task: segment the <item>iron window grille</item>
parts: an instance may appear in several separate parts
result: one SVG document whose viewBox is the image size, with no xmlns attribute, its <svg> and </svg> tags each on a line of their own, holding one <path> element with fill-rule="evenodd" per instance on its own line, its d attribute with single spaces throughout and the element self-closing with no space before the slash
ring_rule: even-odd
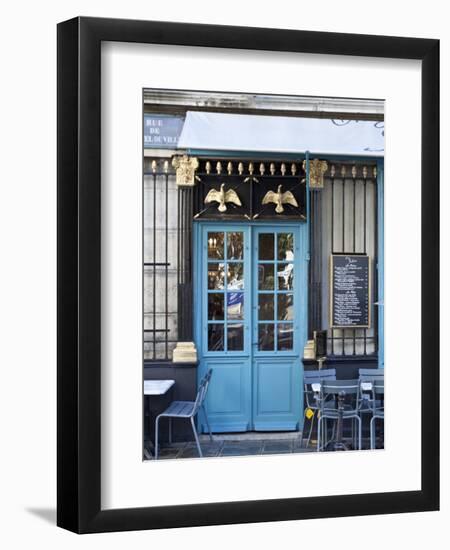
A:
<svg viewBox="0 0 450 550">
<path fill-rule="evenodd" d="M 289 182 L 284 189 L 289 190 L 297 186 L 296 195 L 303 204 L 305 200 L 304 174 L 301 162 L 281 161 L 260 160 L 253 162 L 242 159 L 201 159 L 197 174 L 201 181 L 193 187 L 177 187 L 169 158 L 154 159 L 144 158 L 144 359 L 156 361 L 170 361 L 177 341 L 192 341 L 192 224 L 194 219 L 220 219 L 224 217 L 215 204 L 205 209 L 204 199 L 209 190 L 222 182 L 229 182 L 244 195 L 247 208 L 228 213 L 243 220 L 255 217 L 292 220 L 294 216 L 303 224 L 305 219 L 296 209 L 287 207 L 284 216 L 276 216 L 273 205 L 264 212 L 258 205 L 261 201 L 262 185 L 267 190 L 279 182 Z M 371 303 L 377 303 L 377 261 L 377 176 L 375 163 L 345 162 L 328 162 L 322 190 L 312 190 L 310 195 L 311 247 L 312 251 L 309 278 L 309 331 L 327 329 L 327 354 L 333 356 L 372 356 L 378 353 L 377 307 L 373 307 L 372 325 L 369 329 L 348 328 L 342 329 L 330 328 L 328 311 L 329 303 L 328 263 L 331 254 L 344 253 L 367 253 L 372 260 Z M 217 174 L 217 162 L 222 166 Z"/>
</svg>

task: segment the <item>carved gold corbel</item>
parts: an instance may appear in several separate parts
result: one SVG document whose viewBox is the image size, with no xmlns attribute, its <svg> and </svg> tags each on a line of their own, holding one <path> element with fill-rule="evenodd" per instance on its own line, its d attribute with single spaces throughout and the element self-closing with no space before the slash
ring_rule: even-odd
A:
<svg viewBox="0 0 450 550">
<path fill-rule="evenodd" d="M 195 175 L 195 172 L 199 166 L 199 160 L 195 157 L 190 157 L 186 155 L 180 156 L 174 156 L 172 160 L 172 165 L 175 169 L 176 173 L 176 182 L 177 186 L 191 187 L 195 185 L 196 180 L 200 179 Z"/>
<path fill-rule="evenodd" d="M 322 189 L 324 186 L 324 175 L 328 168 L 327 162 L 318 159 L 314 159 L 309 161 L 309 178 L 310 176 L 309 187 L 312 189 Z M 306 170 L 306 159 L 303 163 L 303 169 Z"/>
</svg>

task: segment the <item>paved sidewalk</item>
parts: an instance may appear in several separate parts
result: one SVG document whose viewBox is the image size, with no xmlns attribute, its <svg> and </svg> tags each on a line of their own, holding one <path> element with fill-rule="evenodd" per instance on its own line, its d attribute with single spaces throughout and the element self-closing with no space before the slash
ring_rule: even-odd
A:
<svg viewBox="0 0 450 550">
<path fill-rule="evenodd" d="M 300 432 L 270 433 L 247 432 L 242 434 L 214 434 L 212 443 L 207 435 L 200 435 L 200 443 L 204 457 L 219 457 L 286 454 L 316 452 L 316 440 L 311 440 L 309 448 L 305 448 L 306 440 L 302 443 Z M 163 441 L 160 445 L 158 458 L 165 459 L 199 458 L 198 451 L 195 442 L 179 442 L 170 444 Z M 369 438 L 363 438 L 363 449 L 369 449 Z M 382 447 L 382 442 L 378 441 L 378 448 Z"/>
<path fill-rule="evenodd" d="M 214 436 L 214 442 L 210 441 L 208 436 L 201 436 L 200 442 L 204 457 L 222 457 L 237 456 L 262 455 L 314 452 L 315 448 L 311 446 L 307 449 L 301 446 L 301 438 L 273 438 L 272 433 L 270 438 L 259 439 L 247 438 L 244 440 L 237 435 L 229 435 L 225 436 Z M 198 457 L 198 451 L 194 442 L 189 442 L 185 443 L 162 443 L 159 452 L 159 458 L 163 459 L 184 458 L 194 458 Z"/>
</svg>

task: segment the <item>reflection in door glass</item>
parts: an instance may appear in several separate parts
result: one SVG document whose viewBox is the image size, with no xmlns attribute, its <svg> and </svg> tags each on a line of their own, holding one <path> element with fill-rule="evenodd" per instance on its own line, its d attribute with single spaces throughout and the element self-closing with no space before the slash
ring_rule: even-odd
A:
<svg viewBox="0 0 450 550">
<path fill-rule="evenodd" d="M 274 320 L 274 294 L 259 294 L 258 301 L 258 320 Z"/>
<path fill-rule="evenodd" d="M 293 270 L 294 266 L 293 262 L 288 264 L 278 264 L 277 268 L 278 290 L 293 290 L 294 276 L 294 272 Z"/>
<path fill-rule="evenodd" d="M 278 294 L 277 303 L 277 319 L 285 321 L 292 321 L 294 317 L 293 316 L 293 293 L 287 294 Z"/>
<path fill-rule="evenodd" d="M 227 347 L 228 351 L 242 351 L 244 348 L 244 328 L 242 324 L 229 324 L 227 328 L 228 333 L 227 336 Z"/>
<path fill-rule="evenodd" d="M 274 325 L 267 323 L 261 323 L 258 327 L 258 351 L 269 351 L 274 350 Z"/>
<path fill-rule="evenodd" d="M 258 290 L 274 290 L 274 264 L 258 264 Z"/>
<path fill-rule="evenodd" d="M 278 339 L 278 350 L 284 351 L 293 349 L 293 323 L 280 323 L 277 325 L 278 331 L 277 335 Z"/>
<path fill-rule="evenodd" d="M 207 248 L 208 252 L 206 281 L 207 285 L 207 337 L 208 351 L 227 352 L 244 352 L 246 345 L 246 337 L 254 331 L 248 332 L 243 327 L 252 321 L 257 324 L 257 351 L 270 353 L 280 351 L 292 352 L 294 348 L 294 232 L 281 232 L 267 230 L 263 233 L 257 232 L 258 257 L 254 263 L 244 252 L 244 231 L 215 231 L 207 233 Z M 248 320 L 245 316 L 244 304 L 254 312 Z M 245 291 L 252 289 L 252 294 L 245 298 Z M 244 285 L 244 271 L 247 279 Z"/>
<path fill-rule="evenodd" d="M 224 293 L 208 293 L 208 320 L 224 320 Z"/>
<path fill-rule="evenodd" d="M 208 263 L 208 289 L 223 289 L 224 287 L 225 274 L 224 267 L 224 263 Z"/>
<path fill-rule="evenodd" d="M 240 263 L 232 263 L 228 264 L 227 279 L 227 288 L 234 290 L 243 290 L 244 286 L 243 263 L 239 262 Z"/>
<path fill-rule="evenodd" d="M 243 258 L 243 250 L 244 246 L 243 233 L 241 232 L 227 232 L 227 256 L 228 260 L 239 260 Z"/>
<path fill-rule="evenodd" d="M 208 258 L 213 259 L 224 259 L 224 232 L 208 232 Z"/>
<path fill-rule="evenodd" d="M 238 320 L 244 319 L 244 292 L 227 292 L 227 319 L 240 319 Z"/>
<path fill-rule="evenodd" d="M 279 233 L 277 242 L 278 246 L 278 260 L 287 261 L 294 261 L 294 239 L 292 233 Z"/>
<path fill-rule="evenodd" d="M 259 260 L 274 260 L 274 233 L 259 233 Z"/>
<path fill-rule="evenodd" d="M 213 323 L 208 325 L 208 351 L 224 351 L 224 324 L 217 324 Z"/>
</svg>

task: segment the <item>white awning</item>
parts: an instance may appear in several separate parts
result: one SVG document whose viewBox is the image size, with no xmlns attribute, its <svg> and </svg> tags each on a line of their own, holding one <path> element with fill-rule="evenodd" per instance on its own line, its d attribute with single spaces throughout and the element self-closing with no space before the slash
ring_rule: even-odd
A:
<svg viewBox="0 0 450 550">
<path fill-rule="evenodd" d="M 342 155 L 382 157 L 384 153 L 384 123 L 369 121 L 346 121 L 326 119 L 293 117 L 233 114 L 205 112 L 188 111 L 178 144 L 178 148 L 187 149 L 225 151 L 238 151 L 284 153 L 303 153 L 308 150 L 311 154 L 324 155 Z"/>
</svg>

